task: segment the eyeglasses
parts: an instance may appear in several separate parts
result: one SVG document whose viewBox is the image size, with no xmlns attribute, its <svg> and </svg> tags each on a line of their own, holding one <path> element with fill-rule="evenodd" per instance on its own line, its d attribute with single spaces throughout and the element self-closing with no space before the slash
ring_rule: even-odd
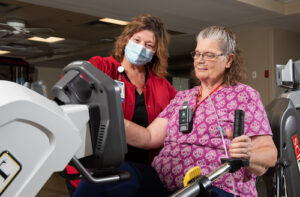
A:
<svg viewBox="0 0 300 197">
<path fill-rule="evenodd" d="M 216 54 L 209 52 L 201 53 L 194 51 L 193 51 L 189 54 L 191 54 L 192 58 L 197 59 L 198 59 L 202 56 L 203 59 L 208 61 L 215 60 L 216 57 L 220 56 L 224 56 L 226 54 Z"/>
</svg>

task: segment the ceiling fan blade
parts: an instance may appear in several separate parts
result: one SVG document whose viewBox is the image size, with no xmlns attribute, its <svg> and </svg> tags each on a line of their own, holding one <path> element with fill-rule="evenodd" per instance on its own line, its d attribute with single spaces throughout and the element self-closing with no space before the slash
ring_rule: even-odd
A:
<svg viewBox="0 0 300 197">
<path fill-rule="evenodd" d="M 54 30 L 50 28 L 24 28 L 25 31 L 28 31 L 34 33 L 38 33 L 45 34 L 54 33 Z"/>
<path fill-rule="evenodd" d="M 12 34 L 11 33 L 11 32 L 7 30 L 4 30 L 0 29 L 0 39 L 3 38 L 7 37 Z"/>
<path fill-rule="evenodd" d="M 9 25 L 5 23 L 0 23 L 0 29 L 7 30 L 11 30 L 12 31 L 16 29 L 14 28 Z"/>
</svg>

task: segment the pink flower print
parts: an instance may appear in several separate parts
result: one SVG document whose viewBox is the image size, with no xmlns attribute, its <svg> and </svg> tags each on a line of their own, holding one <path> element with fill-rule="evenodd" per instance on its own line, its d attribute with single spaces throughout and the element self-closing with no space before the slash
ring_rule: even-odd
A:
<svg viewBox="0 0 300 197">
<path fill-rule="evenodd" d="M 248 123 L 250 123 L 253 119 L 253 115 L 250 113 L 245 113 L 245 116 L 244 121 Z"/>
<path fill-rule="evenodd" d="M 211 140 L 212 144 L 213 144 L 217 146 L 218 145 L 222 143 L 220 142 L 222 142 L 220 138 L 214 138 Z"/>
<path fill-rule="evenodd" d="M 254 112 L 256 108 L 256 104 L 253 102 L 251 102 L 247 104 L 248 109 L 252 112 Z"/>
<path fill-rule="evenodd" d="M 229 111 L 229 115 L 227 116 L 229 116 L 229 120 L 234 120 L 234 109 L 233 111 Z"/>
<path fill-rule="evenodd" d="M 234 178 L 237 179 L 241 179 L 243 176 L 240 170 L 239 170 L 234 173 L 232 173 Z"/>
<path fill-rule="evenodd" d="M 163 163 L 164 164 L 168 163 L 171 159 L 170 157 L 167 157 L 163 158 L 162 164 Z"/>
<path fill-rule="evenodd" d="M 198 140 L 201 145 L 206 145 L 208 142 L 209 136 L 206 134 L 204 135 Z"/>
<path fill-rule="evenodd" d="M 225 104 L 226 103 L 225 100 L 222 100 L 220 101 L 215 104 L 216 109 L 217 108 L 222 108 Z"/>
<path fill-rule="evenodd" d="M 163 157 L 155 157 L 154 161 L 152 162 L 155 164 L 157 164 L 161 162 L 162 158 Z"/>
<path fill-rule="evenodd" d="M 223 91 L 228 94 L 229 92 L 230 94 L 233 90 L 233 88 L 231 87 L 226 87 L 228 88 L 224 88 Z"/>
<path fill-rule="evenodd" d="M 216 159 L 216 155 L 215 151 L 209 151 L 209 152 L 205 154 L 205 158 L 209 161 L 214 161 Z"/>
<path fill-rule="evenodd" d="M 244 104 L 240 104 L 239 106 L 239 110 L 240 109 L 245 111 L 246 107 L 246 105 Z"/>
<path fill-rule="evenodd" d="M 227 108 L 231 110 L 236 109 L 237 105 L 237 102 L 234 100 L 233 100 L 227 104 Z"/>
<path fill-rule="evenodd" d="M 207 105 L 205 112 L 207 115 L 210 115 L 214 113 L 214 109 L 212 105 L 208 104 L 210 105 Z"/>
<path fill-rule="evenodd" d="M 156 166 L 155 164 L 155 168 L 158 173 L 161 169 L 161 164 L 157 164 Z"/>
<path fill-rule="evenodd" d="M 258 96 L 256 92 L 254 91 L 249 91 L 251 99 L 255 100 L 255 102 L 258 98 Z"/>
<path fill-rule="evenodd" d="M 174 136 L 169 136 L 168 140 L 172 142 L 174 142 L 178 139 L 177 138 L 174 134 Z"/>
<path fill-rule="evenodd" d="M 242 188 L 243 187 L 243 183 L 242 182 L 238 182 L 237 184 L 238 188 Z"/>
<path fill-rule="evenodd" d="M 237 97 L 238 101 L 243 103 L 247 103 L 248 101 L 248 97 L 246 93 L 244 92 L 242 92 L 238 94 Z"/>
<path fill-rule="evenodd" d="M 183 175 L 179 175 L 181 176 L 177 176 L 175 179 L 175 182 L 176 186 L 181 188 L 182 186 L 183 188 L 183 179 L 184 179 Z"/>
<path fill-rule="evenodd" d="M 172 185 L 171 184 L 173 180 L 173 176 L 170 174 L 164 177 L 166 178 L 164 179 L 166 184 L 168 185 Z"/>
<path fill-rule="evenodd" d="M 197 130 L 198 135 L 202 135 L 204 132 L 205 134 L 205 132 L 207 129 L 207 125 L 204 123 L 203 123 L 199 125 L 196 130 Z"/>
<path fill-rule="evenodd" d="M 184 143 L 186 141 L 187 135 L 183 134 L 182 135 L 178 140 L 178 143 Z"/>
<path fill-rule="evenodd" d="M 193 151 L 192 156 L 193 154 L 194 158 L 198 159 L 202 157 L 203 155 L 203 150 L 201 149 L 195 149 L 197 150 Z"/>
<path fill-rule="evenodd" d="M 173 162 L 171 162 L 173 166 L 176 165 L 178 165 L 179 164 L 181 160 L 179 159 L 172 159 L 171 161 Z"/>
<path fill-rule="evenodd" d="M 165 146 L 164 148 L 164 152 L 163 150 L 162 155 L 167 156 L 171 150 L 171 147 L 169 146 Z"/>
<path fill-rule="evenodd" d="M 246 134 L 249 129 L 249 127 L 247 123 L 246 125 L 245 123 L 244 128 L 244 129 L 245 132 Z"/>
<path fill-rule="evenodd" d="M 226 183 L 227 187 L 232 187 L 232 177 L 231 176 L 227 176 L 225 180 L 225 185 Z"/>
<path fill-rule="evenodd" d="M 216 95 L 215 99 L 217 100 L 215 101 L 220 101 L 224 99 L 225 95 L 223 93 L 219 93 L 221 94 Z"/>
<path fill-rule="evenodd" d="M 180 151 L 179 147 L 177 147 L 171 151 L 171 155 L 175 157 L 176 156 L 178 155 Z"/>
<path fill-rule="evenodd" d="M 184 165 L 187 166 L 188 166 L 193 163 L 193 159 L 189 158 L 188 158 L 184 160 Z M 194 152 L 193 150 L 193 154 L 194 156 Z"/>
<path fill-rule="evenodd" d="M 196 142 L 197 138 L 197 136 L 198 135 L 194 134 L 190 136 L 189 136 L 187 140 L 187 142 L 192 144 L 192 143 Z"/>
<path fill-rule="evenodd" d="M 208 116 L 205 121 L 207 122 L 205 123 L 211 124 L 216 121 L 216 116 L 217 115 L 213 114 L 209 116 Z"/>
<path fill-rule="evenodd" d="M 233 92 L 232 92 L 226 96 L 226 98 L 229 102 L 230 101 L 237 95 Z"/>
<path fill-rule="evenodd" d="M 253 88 L 249 87 L 251 86 L 246 86 L 246 91 L 250 92 L 253 91 Z"/>
<path fill-rule="evenodd" d="M 171 168 L 171 164 L 169 163 L 165 165 L 162 167 L 162 173 L 165 175 L 169 172 Z"/>
<path fill-rule="evenodd" d="M 256 120 L 261 121 L 263 117 L 262 112 L 260 111 L 255 111 L 255 112 L 254 116 Z"/>
<path fill-rule="evenodd" d="M 176 124 L 176 118 L 173 118 L 169 119 L 169 124 L 172 125 Z"/>
<path fill-rule="evenodd" d="M 269 125 L 269 121 L 268 123 L 265 119 L 262 123 L 262 126 L 265 131 L 268 131 Z"/>
<path fill-rule="evenodd" d="M 248 187 L 243 187 L 244 194 L 245 193 L 249 193 L 250 191 Z M 251 188 L 253 188 L 252 186 Z"/>
<path fill-rule="evenodd" d="M 197 109 L 196 111 L 199 113 L 202 113 L 206 110 L 201 104 Z"/>
<path fill-rule="evenodd" d="M 199 123 L 203 121 L 204 119 L 204 114 L 203 113 L 199 114 L 197 110 L 196 113 L 194 117 L 194 119 L 195 123 Z"/>
<path fill-rule="evenodd" d="M 250 126 L 252 130 L 256 132 L 259 131 L 260 127 L 260 126 L 259 122 L 255 121 L 253 121 Z"/>
<path fill-rule="evenodd" d="M 226 118 L 227 113 L 227 109 L 220 109 L 216 111 L 218 112 L 217 113 L 219 117 L 224 116 L 224 114 Z M 222 119 L 221 117 L 220 119 Z M 223 119 L 225 119 L 224 117 Z"/>
<path fill-rule="evenodd" d="M 183 165 L 180 164 L 176 165 L 176 166 L 172 168 L 172 172 L 174 175 L 178 175 L 182 170 L 182 166 Z"/>
<path fill-rule="evenodd" d="M 211 172 L 209 171 L 208 168 L 205 167 L 202 167 L 202 166 L 205 166 L 203 165 L 201 166 L 201 165 L 199 165 L 197 164 L 197 166 L 200 166 L 201 167 L 201 175 L 206 175 Z M 206 164 L 205 164 L 206 165 Z"/>
<path fill-rule="evenodd" d="M 239 87 L 235 88 L 235 92 L 239 92 L 243 90 L 244 88 L 244 86 L 237 86 Z"/>
<path fill-rule="evenodd" d="M 208 127 L 210 128 L 208 130 L 210 134 L 211 135 L 215 136 L 218 132 L 219 134 L 218 125 L 216 124 L 214 124 Z"/>
<path fill-rule="evenodd" d="M 191 147 L 186 147 L 181 150 L 181 154 L 184 158 L 191 154 Z"/>
<path fill-rule="evenodd" d="M 173 136 L 177 133 L 177 128 L 175 127 L 171 127 L 169 130 L 170 135 Z"/>
</svg>

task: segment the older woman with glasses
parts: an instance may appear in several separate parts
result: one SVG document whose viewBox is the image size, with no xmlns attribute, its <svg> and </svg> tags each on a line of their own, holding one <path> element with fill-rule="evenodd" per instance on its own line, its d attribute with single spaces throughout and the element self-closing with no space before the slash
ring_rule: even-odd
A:
<svg viewBox="0 0 300 197">
<path fill-rule="evenodd" d="M 159 196 L 165 196 L 183 187 L 183 180 L 186 172 L 193 167 L 200 166 L 202 175 L 207 175 L 221 165 L 220 158 L 231 157 L 249 159 L 250 166 L 244 167 L 232 174 L 227 173 L 213 183 L 213 196 L 257 196 L 255 185 L 256 176 L 264 174 L 269 167 L 274 166 L 277 159 L 277 151 L 272 139 L 272 132 L 259 93 L 252 88 L 242 83 L 245 74 L 239 51 L 236 43 L 235 36 L 228 28 L 212 26 L 201 31 L 197 37 L 197 45 L 195 51 L 191 53 L 194 60 L 194 74 L 199 81 L 199 85 L 189 90 L 179 92 L 171 102 L 147 128 L 142 127 L 125 120 L 127 143 L 137 147 L 147 149 L 159 147 L 164 145 L 158 156 L 154 158 L 152 165 L 142 170 L 137 169 L 135 173 L 141 176 L 136 183 L 139 187 L 144 188 L 145 180 L 155 180 L 158 174 L 162 184 L 150 184 L 150 190 L 144 190 L 143 195 L 154 196 L 152 192 L 163 185 L 165 189 Z M 246 134 L 232 139 L 232 134 L 234 118 L 234 112 L 237 108 L 245 111 L 244 127 Z M 181 120 L 186 114 L 181 109 L 189 109 L 191 117 L 189 126 L 181 124 Z M 156 172 L 150 176 L 148 172 L 154 168 Z"/>
</svg>

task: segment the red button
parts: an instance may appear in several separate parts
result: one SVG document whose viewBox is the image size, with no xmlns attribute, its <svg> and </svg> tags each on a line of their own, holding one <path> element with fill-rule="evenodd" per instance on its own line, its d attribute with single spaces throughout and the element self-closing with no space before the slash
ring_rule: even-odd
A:
<svg viewBox="0 0 300 197">
<path fill-rule="evenodd" d="M 269 70 L 265 70 L 264 73 L 265 78 L 269 78 Z"/>
</svg>

